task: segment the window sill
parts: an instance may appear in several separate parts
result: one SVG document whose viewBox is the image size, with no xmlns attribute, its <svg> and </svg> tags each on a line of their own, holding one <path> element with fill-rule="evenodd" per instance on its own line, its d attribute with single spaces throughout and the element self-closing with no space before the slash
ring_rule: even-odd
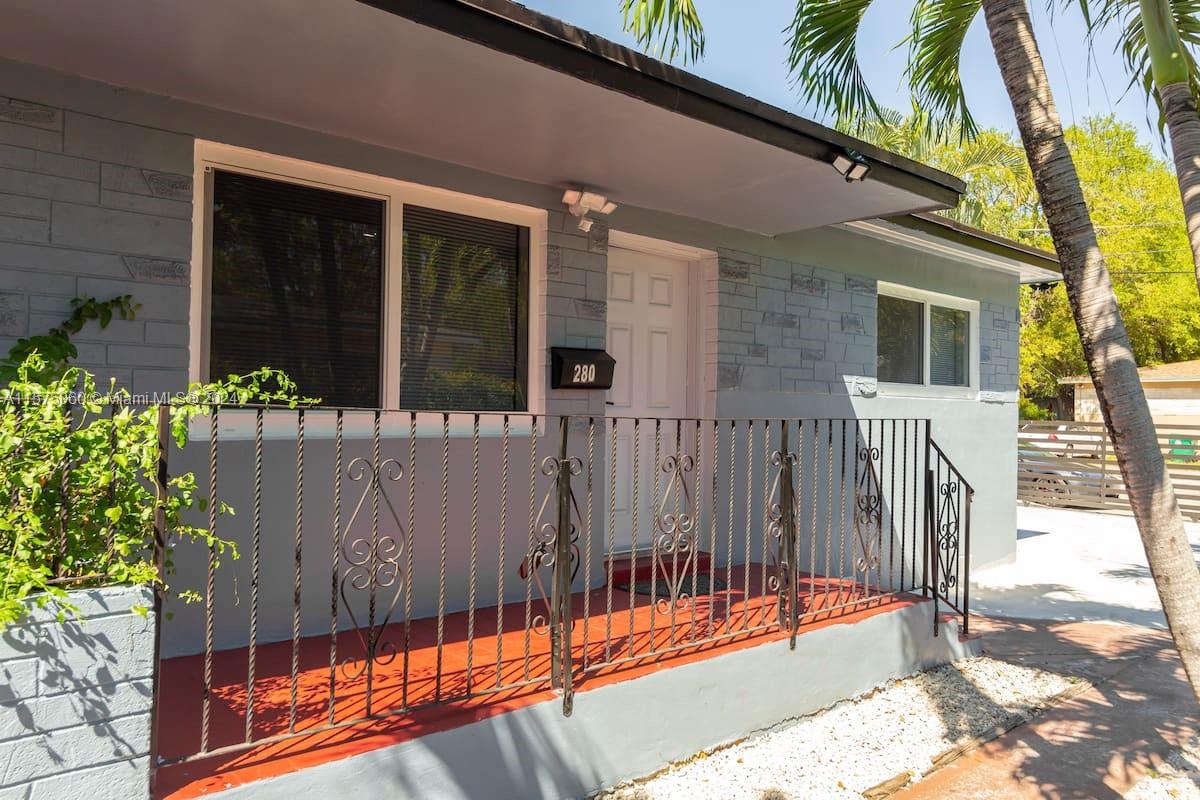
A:
<svg viewBox="0 0 1200 800">
<path fill-rule="evenodd" d="M 936 399 L 979 400 L 980 394 L 978 387 L 924 385 L 878 382 L 878 395 L 886 397 L 903 397 Z"/>
</svg>

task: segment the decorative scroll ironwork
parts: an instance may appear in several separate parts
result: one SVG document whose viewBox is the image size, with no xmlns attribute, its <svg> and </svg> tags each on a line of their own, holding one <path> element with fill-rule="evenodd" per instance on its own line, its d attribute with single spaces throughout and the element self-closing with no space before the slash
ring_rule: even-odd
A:
<svg viewBox="0 0 1200 800">
<path fill-rule="evenodd" d="M 776 546 L 770 555 L 775 564 L 775 570 L 769 582 L 770 589 L 777 593 L 778 624 L 790 633 L 790 647 L 794 650 L 798 623 L 800 599 L 798 591 L 799 573 L 797 542 L 797 522 L 801 513 L 799 496 L 795 490 L 794 475 L 799 462 L 798 455 L 788 448 L 788 428 L 785 424 L 781 429 L 780 449 L 772 453 L 770 460 L 777 469 L 773 485 L 768 496 L 776 499 L 768 506 L 768 534 L 776 540 Z"/>
<path fill-rule="evenodd" d="M 784 507 L 785 499 L 782 490 L 782 482 L 786 472 L 788 478 L 798 463 L 797 454 L 778 450 L 772 452 L 770 458 L 771 465 L 776 468 L 773 483 L 768 496 L 774 499 L 767 510 L 769 534 L 778 545 L 767 553 L 772 561 L 773 573 L 768 580 L 768 587 L 771 591 L 780 592 L 783 585 L 779 576 L 789 574 L 789 558 L 784 554 L 791 551 L 785 540 L 786 535 Z M 792 521 L 800 517 L 799 500 L 795 493 L 791 491 Z"/>
<path fill-rule="evenodd" d="M 868 445 L 860 448 L 857 457 L 862 466 L 858 482 L 855 489 L 854 523 L 856 542 L 855 566 L 858 572 L 866 573 L 880 566 L 879 542 L 882 522 L 882 504 L 880 483 L 876 466 L 880 459 L 880 448 Z"/>
<path fill-rule="evenodd" d="M 403 467 L 394 459 L 385 459 L 376 466 L 370 459 L 359 457 L 349 463 L 346 474 L 354 482 L 366 481 L 341 540 L 342 560 L 347 566 L 340 579 L 339 595 L 362 645 L 363 658 L 349 657 L 341 662 L 341 671 L 344 677 L 352 680 L 358 678 L 372 665 L 388 665 L 397 655 L 397 644 L 383 637 L 404 590 L 406 575 L 401 561 L 407 540 L 407 533 L 387 493 L 385 481 L 392 483 L 399 482 L 403 475 Z M 369 611 L 365 626 L 359 618 L 348 593 L 350 589 L 368 594 Z M 371 529 L 369 537 L 354 534 L 355 524 L 369 498 L 371 507 Z M 380 534 L 378 498 L 382 500 L 399 535 Z M 378 596 L 382 592 L 386 604 L 382 618 L 376 619 Z"/>
<path fill-rule="evenodd" d="M 937 486 L 938 499 L 935 524 L 936 548 L 939 568 L 937 574 L 938 580 L 937 591 L 945 597 L 958 586 L 957 564 L 960 538 L 959 499 L 960 481 L 954 477 Z"/>
<path fill-rule="evenodd" d="M 694 570 L 697 559 L 695 532 L 696 521 L 690 511 L 693 502 L 686 477 L 695 469 L 694 457 L 687 454 L 672 454 L 663 459 L 661 470 L 667 477 L 655 522 L 657 529 L 656 566 L 663 577 L 669 597 L 654 599 L 660 609 L 681 608 L 694 601 L 688 590 L 687 578 Z"/>
<path fill-rule="evenodd" d="M 536 518 L 540 522 L 532 534 L 532 540 L 519 569 L 519 575 L 522 580 L 532 577 L 547 611 L 532 616 L 531 628 L 542 636 L 547 635 L 553 613 L 552 604 L 552 593 L 542 575 L 544 571 L 548 573 L 552 587 L 557 561 L 559 526 L 557 501 L 559 490 L 557 480 L 545 493 Z M 572 457 L 565 459 L 552 456 L 543 459 L 540 470 L 546 477 L 556 477 L 565 466 L 574 477 L 583 473 L 583 463 L 578 457 Z M 572 521 L 566 534 L 570 540 L 569 561 L 570 577 L 569 582 L 573 583 L 581 565 L 577 523 Z M 568 497 L 575 520 L 583 520 L 573 489 Z"/>
</svg>

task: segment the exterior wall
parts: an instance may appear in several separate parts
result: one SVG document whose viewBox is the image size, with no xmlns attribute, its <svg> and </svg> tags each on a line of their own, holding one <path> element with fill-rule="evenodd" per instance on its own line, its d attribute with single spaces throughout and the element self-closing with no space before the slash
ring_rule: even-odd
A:
<svg viewBox="0 0 1200 800">
<path fill-rule="evenodd" d="M 978 566 L 1011 559 L 1015 552 L 1017 382 L 1018 284 L 1013 276 L 965 266 L 948 259 L 896 246 L 842 228 L 827 228 L 770 239 L 646 211 L 627 225 L 632 232 L 717 250 L 722 254 L 719 273 L 710 277 L 706 292 L 719 303 L 716 330 L 710 332 L 710 359 L 718 362 L 714 412 L 721 417 L 931 418 L 933 436 L 977 491 L 972 519 L 972 564 Z M 980 393 L 967 397 L 939 396 L 935 391 L 878 389 L 875 382 L 876 284 L 879 280 L 980 301 Z"/>
<path fill-rule="evenodd" d="M 546 339 L 549 346 L 604 348 L 606 335 L 608 226 L 597 221 L 586 235 L 577 230 L 573 219 L 561 210 L 551 207 L 549 213 L 546 265 Z M 547 376 L 547 410 L 555 414 L 604 415 L 604 393 L 550 389 Z"/>
<path fill-rule="evenodd" d="M 875 376 L 876 280 L 796 262 L 722 249 L 717 283 L 718 323 L 713 335 L 718 361 L 718 389 L 769 392 L 833 393 L 844 390 L 843 376 Z"/>
<path fill-rule="evenodd" d="M 30 800 L 132 800 L 149 797 L 151 711 L 155 629 L 154 613 L 134 614 L 132 607 L 152 607 L 152 593 L 145 589 L 113 588 L 72 592 L 69 599 L 78 606 L 78 616 L 60 624 L 49 611 L 35 610 L 23 621 L 0 634 L 0 777 L 0 798 Z"/>
<path fill-rule="evenodd" d="M 0 61 L 0 96 L 16 98 L 0 110 L 0 288 L 7 338 L 43 330 L 62 319 L 71 296 L 131 293 L 143 304 L 137 320 L 80 336 L 80 364 L 116 376 L 138 391 L 178 391 L 186 384 L 193 141 L 203 139 L 548 210 L 544 319 L 547 345 L 603 347 L 605 336 L 608 228 L 600 221 L 584 236 L 561 209 L 561 188 L 535 185 L 296 127 L 103 85 L 25 65 Z M 701 413 L 727 417 L 932 417 L 934 436 L 978 490 L 972 553 L 976 566 L 1011 557 L 1015 547 L 1016 281 L 1011 275 L 987 271 L 837 227 L 771 237 L 624 206 L 609 219 L 612 228 L 720 253 L 716 267 L 694 270 L 705 331 L 698 387 L 707 400 Z M 979 300 L 981 307 L 981 388 L 991 397 L 961 398 L 875 392 L 875 298 L 877 280 Z M 264 586 L 279 587 L 283 608 L 277 636 L 290 635 L 291 559 L 278 556 L 289 551 L 295 497 L 294 440 L 269 446 L 289 467 L 268 471 L 270 538 L 265 544 L 274 573 Z M 328 566 L 305 556 L 305 631 L 328 625 Z M 221 447 L 222 485 L 243 493 L 229 499 L 238 510 L 247 509 L 252 452 L 244 441 Z M 448 557 L 450 610 L 460 609 L 469 555 L 462 522 L 452 523 Z M 550 391 L 545 373 L 549 414 L 605 415 L 604 392 Z M 457 428 L 452 438 L 455 514 L 462 512 L 470 442 Z M 249 559 L 243 558 L 219 570 L 219 596 L 233 604 L 248 580 Z M 308 450 L 308 475 L 332 475 L 328 438 Z M 306 485 L 306 513 L 328 510 L 328 478 Z M 202 557 L 185 562 L 180 552 L 181 585 L 202 586 Z M 204 444 L 171 465 L 208 474 Z M 440 494 L 436 468 L 418 477 L 422 503 Z M 221 529 L 249 552 L 244 513 Z M 195 633 L 199 611 L 184 608 L 168 628 Z M 484 557 L 498 547 L 494 527 L 485 526 L 477 547 Z M 419 519 L 416 530 L 426 543 L 439 530 L 437 517 Z M 441 445 L 436 437 L 422 443 L 424 463 L 437 463 Z M 244 606 L 218 609 L 217 619 L 246 618 Z M 493 573 L 478 586 L 482 597 L 494 596 Z M 527 453 L 528 435 L 513 438 L 514 453 Z M 483 443 L 482 459 L 495 459 L 496 440 Z M 185 652 L 187 645 L 167 639 L 164 652 Z M 596 509 L 604 509 L 603 478 L 598 478 Z M 547 436 L 537 446 L 543 456 L 554 447 Z M 495 495 L 483 495 L 481 508 L 494 508 Z M 604 447 L 596 452 L 602 472 Z"/>
<path fill-rule="evenodd" d="M 981 306 L 980 335 L 980 371 L 981 389 L 985 391 L 1010 392 L 1018 389 L 1020 312 L 1017 306 L 994 302 L 983 302 Z"/>
<path fill-rule="evenodd" d="M 192 139 L 185 135 L 81 113 L 74 110 L 0 96 L 0 348 L 6 351 L 16 338 L 43 333 L 65 319 L 73 296 L 107 298 L 130 292 L 141 305 L 136 320 L 114 320 L 104 331 L 90 325 L 75 338 L 79 352 L 77 363 L 104 378 L 113 377 L 136 392 L 165 387 L 182 388 L 186 381 L 187 354 L 188 260 L 190 256 Z"/>
</svg>

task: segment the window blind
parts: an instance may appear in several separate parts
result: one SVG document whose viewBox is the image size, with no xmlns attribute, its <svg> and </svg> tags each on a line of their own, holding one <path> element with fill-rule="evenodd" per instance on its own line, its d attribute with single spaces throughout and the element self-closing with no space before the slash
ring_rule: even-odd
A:
<svg viewBox="0 0 1200 800">
<path fill-rule="evenodd" d="M 896 383 L 923 384 L 923 303 L 884 295 L 878 295 L 877 377 L 880 381 Z"/>
<path fill-rule="evenodd" d="M 969 312 L 963 310 L 946 308 L 934 305 L 930 309 L 930 372 L 932 384 L 943 386 L 969 386 L 968 365 Z"/>
<path fill-rule="evenodd" d="M 528 229 L 521 226 L 405 204 L 403 211 L 404 244 L 401 334 L 401 407 L 408 409 L 522 411 L 526 409 L 528 318 Z"/>
<path fill-rule="evenodd" d="M 325 405 L 377 408 L 380 402 L 381 337 L 384 203 L 379 200 L 220 170 L 213 175 L 212 257 L 209 376 L 218 378 L 267 366 L 283 370 L 294 379 L 303 395 L 320 398 Z"/>
</svg>

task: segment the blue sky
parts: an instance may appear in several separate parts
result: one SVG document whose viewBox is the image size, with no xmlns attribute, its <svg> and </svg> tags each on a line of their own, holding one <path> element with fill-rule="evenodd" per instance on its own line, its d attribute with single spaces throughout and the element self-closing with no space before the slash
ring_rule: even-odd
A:
<svg viewBox="0 0 1200 800">
<path fill-rule="evenodd" d="M 788 84 L 783 28 L 790 22 L 795 0 L 697 0 L 707 39 L 706 59 L 687 68 L 706 78 L 775 105 L 817 120 L 822 116 L 800 104 L 798 96 Z M 1074 10 L 1048 15 L 1044 0 L 1030 0 L 1041 52 L 1049 70 L 1056 101 L 1066 124 L 1090 114 L 1113 114 L 1137 126 L 1142 139 L 1162 155 L 1163 146 L 1139 88 L 1125 92 L 1129 80 L 1120 55 L 1114 52 L 1114 35 L 1108 34 L 1088 50 L 1082 18 Z M 904 50 L 893 49 L 906 31 L 913 0 L 879 0 L 866 15 L 860 46 L 877 55 L 865 68 L 870 86 L 880 100 L 902 110 L 909 105 L 901 80 L 905 62 Z M 963 65 L 964 81 L 972 111 L 983 126 L 1015 130 L 1012 112 L 992 54 L 982 16 L 969 32 Z M 618 0 L 525 0 L 526 5 L 630 46 L 633 39 L 622 31 Z"/>
</svg>

